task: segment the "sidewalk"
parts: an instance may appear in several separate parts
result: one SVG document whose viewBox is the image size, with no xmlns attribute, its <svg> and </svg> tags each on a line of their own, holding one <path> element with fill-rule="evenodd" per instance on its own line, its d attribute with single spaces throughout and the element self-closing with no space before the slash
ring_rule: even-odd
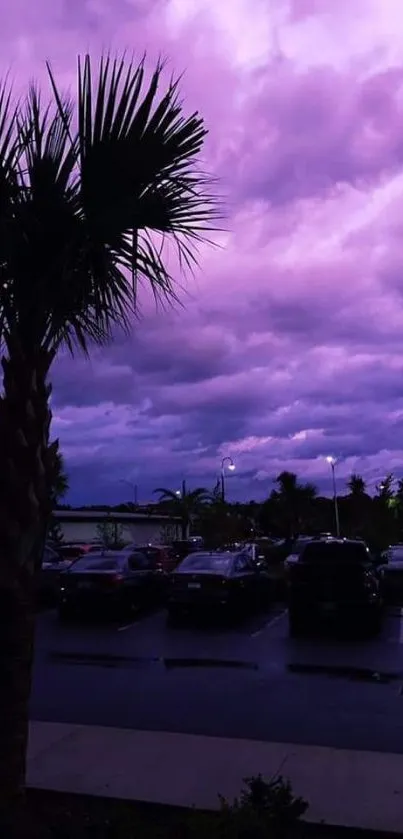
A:
<svg viewBox="0 0 403 839">
<path fill-rule="evenodd" d="M 28 758 L 28 786 L 64 792 L 79 793 L 173 805 L 213 809 L 218 806 L 217 794 L 221 793 L 231 799 L 239 793 L 243 778 L 260 773 L 267 779 L 278 773 L 290 779 L 295 794 L 305 797 L 310 805 L 306 820 L 346 827 L 401 832 L 403 828 L 403 755 L 342 750 L 313 746 L 281 744 L 170 733 L 41 722 L 31 722 Z"/>
</svg>

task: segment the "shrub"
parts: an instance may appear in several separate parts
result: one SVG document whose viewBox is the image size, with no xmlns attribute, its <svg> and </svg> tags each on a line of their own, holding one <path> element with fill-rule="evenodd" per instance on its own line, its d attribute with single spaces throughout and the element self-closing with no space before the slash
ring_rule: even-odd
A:
<svg viewBox="0 0 403 839">
<path fill-rule="evenodd" d="M 290 782 L 279 775 L 267 782 L 260 775 L 244 779 L 245 788 L 238 797 L 231 803 L 220 795 L 220 813 L 206 816 L 195 815 L 194 821 L 189 823 L 189 829 L 186 839 L 203 839 L 208 836 L 218 839 L 275 839 L 287 839 L 295 834 L 297 824 L 308 808 L 308 803 L 300 797 L 294 797 Z"/>
</svg>

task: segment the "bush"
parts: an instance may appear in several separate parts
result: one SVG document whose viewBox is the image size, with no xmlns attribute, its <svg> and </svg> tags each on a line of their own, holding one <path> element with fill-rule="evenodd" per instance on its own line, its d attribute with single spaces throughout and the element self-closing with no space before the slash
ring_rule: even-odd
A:
<svg viewBox="0 0 403 839">
<path fill-rule="evenodd" d="M 194 823 L 190 822 L 188 832 L 184 834 L 183 839 L 202 839 L 209 835 L 218 839 L 276 839 L 287 839 L 295 834 L 297 823 L 308 808 L 308 803 L 301 798 L 293 795 L 291 784 L 280 775 L 267 782 L 260 775 L 243 780 L 246 787 L 236 799 L 231 803 L 220 795 L 220 813 L 203 816 L 195 814 Z"/>
</svg>

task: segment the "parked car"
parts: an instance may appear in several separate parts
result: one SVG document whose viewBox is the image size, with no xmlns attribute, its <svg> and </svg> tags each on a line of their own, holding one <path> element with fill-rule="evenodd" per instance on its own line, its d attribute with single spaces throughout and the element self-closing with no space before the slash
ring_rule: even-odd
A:
<svg viewBox="0 0 403 839">
<path fill-rule="evenodd" d="M 71 543 L 62 543 L 57 549 L 58 554 L 64 559 L 72 561 L 90 553 L 98 553 L 104 549 L 103 543 L 91 543 L 73 542 Z"/>
<path fill-rule="evenodd" d="M 312 541 L 313 537 L 301 535 L 294 540 L 291 544 L 290 550 L 285 560 L 287 563 L 296 561 L 307 544 Z"/>
<path fill-rule="evenodd" d="M 384 598 L 390 603 L 403 603 L 403 545 L 390 545 L 387 550 L 382 553 L 379 563 L 379 575 L 381 582 L 381 587 Z"/>
<path fill-rule="evenodd" d="M 267 564 L 271 563 L 276 555 L 273 549 L 277 547 L 280 541 L 270 537 L 258 537 L 253 541 L 244 544 L 243 548 L 251 554 L 254 559 L 265 561 Z"/>
<path fill-rule="evenodd" d="M 271 581 L 272 599 L 280 601 L 284 599 L 285 590 L 284 567 L 285 552 L 281 543 L 270 538 L 261 537 L 252 542 L 246 544 L 242 547 L 251 555 L 253 559 L 263 564 L 266 568 Z"/>
<path fill-rule="evenodd" d="M 260 607 L 270 598 L 270 582 L 266 569 L 244 552 L 201 552 L 188 555 L 171 575 L 167 601 L 168 617 L 171 622 L 176 622 L 190 613 L 205 613 L 213 609 L 235 616 Z"/>
<path fill-rule="evenodd" d="M 57 596 L 59 585 L 60 574 L 71 566 L 71 560 L 64 560 L 55 549 L 45 544 L 41 568 L 37 580 L 37 594 L 39 602 L 44 605 L 53 603 Z"/>
<path fill-rule="evenodd" d="M 172 551 L 177 563 L 181 562 L 187 556 L 192 553 L 198 552 L 201 550 L 199 542 L 191 539 L 187 540 L 177 540 L 173 541 L 172 546 Z"/>
<path fill-rule="evenodd" d="M 147 544 L 149 545 L 134 545 L 129 545 L 121 550 L 126 553 L 136 550 L 144 554 L 148 559 L 151 566 L 164 572 L 169 573 L 177 567 L 178 561 L 173 551 L 169 546 Z"/>
<path fill-rule="evenodd" d="M 149 605 L 161 599 L 166 575 L 143 553 L 137 550 L 133 552 L 107 551 L 96 554 L 88 554 L 76 560 L 60 579 L 59 606 L 59 615 L 61 619 L 66 619 L 78 614 L 87 614 L 94 611 L 104 614 L 119 616 L 129 615 L 143 606 Z"/>
<path fill-rule="evenodd" d="M 289 629 L 292 636 L 301 635 L 313 622 L 322 621 L 336 621 L 363 629 L 372 634 L 380 631 L 382 616 L 382 596 L 374 562 L 364 542 L 345 539 L 315 539 L 308 541 L 299 556 L 287 562 L 287 574 Z"/>
</svg>

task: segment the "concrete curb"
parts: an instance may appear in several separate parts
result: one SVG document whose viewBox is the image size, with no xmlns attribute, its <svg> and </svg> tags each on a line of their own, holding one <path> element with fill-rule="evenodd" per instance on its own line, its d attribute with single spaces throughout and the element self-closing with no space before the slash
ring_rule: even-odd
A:
<svg viewBox="0 0 403 839">
<path fill-rule="evenodd" d="M 260 773 L 268 779 L 279 773 L 290 779 L 295 794 L 303 796 L 310 804 L 306 819 L 314 826 L 329 825 L 335 830 L 340 827 L 396 834 L 403 831 L 403 755 L 353 751 L 291 744 L 284 744 L 180 734 L 41 722 L 31 722 L 28 756 L 28 785 L 40 789 L 129 800 L 177 807 L 218 808 L 218 792 L 231 799 L 239 794 L 243 778 Z"/>
</svg>

